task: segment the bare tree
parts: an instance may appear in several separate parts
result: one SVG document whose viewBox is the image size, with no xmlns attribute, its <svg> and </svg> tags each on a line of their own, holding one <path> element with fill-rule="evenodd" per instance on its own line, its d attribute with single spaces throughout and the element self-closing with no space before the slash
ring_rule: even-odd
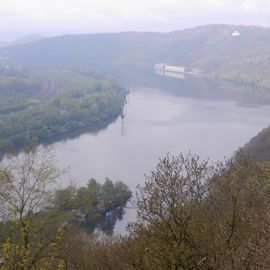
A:
<svg viewBox="0 0 270 270">
<path fill-rule="evenodd" d="M 207 160 L 200 160 L 198 156 L 189 154 L 187 156 L 181 155 L 172 158 L 168 155 L 160 160 L 156 168 L 147 179 L 144 187 L 139 187 L 137 195 L 138 221 L 130 225 L 130 229 L 131 235 L 128 241 L 133 241 L 143 247 L 143 251 L 140 257 L 137 256 L 137 262 L 133 261 L 133 265 L 136 265 L 135 269 L 149 269 L 155 266 L 155 269 L 198 269 L 200 262 L 204 260 L 205 255 L 203 251 L 199 249 L 198 240 L 195 236 L 194 229 L 194 225 L 197 220 L 197 216 L 203 204 L 204 199 L 206 195 L 206 185 L 208 178 L 212 176 L 212 168 Z"/>
<path fill-rule="evenodd" d="M 208 259 L 208 263 L 215 269 L 266 269 L 269 265 L 270 248 L 269 244 L 270 240 L 270 180 L 269 165 L 264 165 L 245 159 L 247 158 L 240 157 L 228 161 L 225 165 L 219 166 L 218 171 L 208 184 L 208 195 L 205 201 L 205 214 L 203 218 L 207 226 L 204 232 L 205 239 L 207 239 L 205 247 L 209 250 Z"/>
<path fill-rule="evenodd" d="M 235 158 L 223 163 L 212 165 L 206 160 L 200 160 L 198 156 L 190 154 L 186 156 L 180 155 L 176 157 L 167 156 L 160 160 L 156 168 L 147 179 L 144 186 L 138 188 L 137 198 L 138 216 L 137 221 L 129 225 L 130 234 L 119 243 L 118 255 L 122 262 L 132 269 L 226 269 L 230 270 L 263 269 L 268 269 L 270 257 L 270 205 L 269 201 L 270 195 L 270 169 L 269 164 L 258 164 L 243 158 Z"/>
<path fill-rule="evenodd" d="M 2 269 L 23 269 L 21 270 L 31 269 L 42 259 L 50 256 L 50 252 L 54 249 L 62 233 L 57 224 L 59 225 L 59 219 L 58 214 L 54 211 L 45 211 L 46 207 L 49 206 L 50 196 L 53 183 L 59 177 L 61 173 L 56 167 L 56 160 L 54 152 L 50 147 L 41 147 L 37 148 L 29 146 L 26 150 L 17 156 L 5 159 L 0 166 L 0 199 L 1 203 L 0 207 L 1 219 L 0 229 L 2 232 L 2 255 L 3 264 L 6 268 Z"/>
</svg>

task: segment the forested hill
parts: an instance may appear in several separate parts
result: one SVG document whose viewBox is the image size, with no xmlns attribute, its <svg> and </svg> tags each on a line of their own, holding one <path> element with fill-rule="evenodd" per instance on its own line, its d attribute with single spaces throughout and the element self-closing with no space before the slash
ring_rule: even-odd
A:
<svg viewBox="0 0 270 270">
<path fill-rule="evenodd" d="M 252 84 L 270 88 L 270 79 L 268 75 L 270 71 L 270 29 L 260 27 L 248 26 L 216 25 L 208 25 L 189 29 L 167 33 L 157 33 L 147 32 L 143 33 L 135 32 L 114 33 L 102 34 L 69 35 L 45 39 L 32 43 L 8 47 L 4 48 L 0 51 L 0 55 L 22 63 L 61 65 L 86 65 L 97 70 L 105 67 L 118 66 L 128 66 L 151 67 L 156 63 L 161 62 L 165 62 L 176 65 L 181 65 L 192 68 L 198 68 L 203 72 L 218 75 L 223 78 L 241 81 Z M 240 32 L 240 36 L 233 36 L 232 33 L 236 30 Z"/>
<path fill-rule="evenodd" d="M 249 157 L 250 158 L 257 161 L 270 161 L 270 127 L 263 129 L 260 133 L 249 141 L 242 149 L 243 153 Z"/>
</svg>

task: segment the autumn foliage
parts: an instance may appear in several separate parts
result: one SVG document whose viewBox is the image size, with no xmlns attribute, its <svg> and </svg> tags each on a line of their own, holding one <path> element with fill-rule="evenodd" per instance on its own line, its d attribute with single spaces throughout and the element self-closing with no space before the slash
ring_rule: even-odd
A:
<svg viewBox="0 0 270 270">
<path fill-rule="evenodd" d="M 147 178 L 144 186 L 138 186 L 136 197 L 137 221 L 128 225 L 128 234 L 119 238 L 98 237 L 81 229 L 68 227 L 63 233 L 54 253 L 56 259 L 54 267 L 58 267 L 62 269 L 152 269 L 208 269 L 236 270 L 253 269 L 268 269 L 270 262 L 270 168 L 268 163 L 261 164 L 238 157 L 222 163 L 213 164 L 207 160 L 201 160 L 198 156 L 190 154 L 185 156 L 181 154 L 175 157 L 166 156 L 160 160 L 156 167 Z M 5 241 L 2 250 L 3 257 L 10 252 L 10 245 Z M 43 269 L 41 268 L 28 268 L 32 269 Z"/>
</svg>

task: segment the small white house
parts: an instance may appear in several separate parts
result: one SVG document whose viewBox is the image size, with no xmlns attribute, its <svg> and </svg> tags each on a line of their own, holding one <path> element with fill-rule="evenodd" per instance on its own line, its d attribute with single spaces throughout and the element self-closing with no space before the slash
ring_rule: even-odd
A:
<svg viewBox="0 0 270 270">
<path fill-rule="evenodd" d="M 232 34 L 232 36 L 240 36 L 240 32 L 236 30 L 236 32 L 235 30 Z"/>
</svg>

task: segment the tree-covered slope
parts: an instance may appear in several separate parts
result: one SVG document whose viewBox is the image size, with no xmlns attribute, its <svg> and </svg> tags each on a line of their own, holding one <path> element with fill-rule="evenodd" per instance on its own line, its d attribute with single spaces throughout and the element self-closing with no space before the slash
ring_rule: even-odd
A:
<svg viewBox="0 0 270 270">
<path fill-rule="evenodd" d="M 263 129 L 260 133 L 249 141 L 241 150 L 242 152 L 250 158 L 257 161 L 270 161 L 270 127 Z"/>
<path fill-rule="evenodd" d="M 32 43 L 8 47 L 1 50 L 0 55 L 19 62 L 24 63 L 59 65 L 86 65 L 99 70 L 107 67 L 123 65 L 126 66 L 142 66 L 151 67 L 158 62 L 165 62 L 177 65 L 182 65 L 192 68 L 198 68 L 203 72 L 218 75 L 223 78 L 241 81 L 252 84 L 270 88 L 270 79 L 267 77 L 270 70 L 270 29 L 260 27 L 248 26 L 214 25 L 209 25 L 167 33 L 155 33 L 147 32 L 143 33 L 133 32 L 98 34 L 74 35 L 63 36 L 45 39 Z M 240 36 L 233 36 L 232 33 L 236 30 L 240 31 Z"/>
<path fill-rule="evenodd" d="M 69 35 L 50 38 L 27 44 L 7 47 L 2 49 L 1 53 L 4 57 L 6 56 L 23 63 L 54 65 L 86 65 L 93 68 L 105 65 L 130 63 L 135 59 L 135 63 L 144 62 L 148 62 L 147 58 L 154 40 L 161 35 L 152 33 L 139 33 L 131 32 L 129 33 L 107 34 L 71 35 Z"/>
<path fill-rule="evenodd" d="M 88 70 L 76 69 L 63 69 L 35 67 L 34 71 L 30 70 L 29 77 L 23 80 L 17 75 L 15 85 L 20 93 L 20 95 L 10 89 L 6 95 L 7 88 L 1 88 L 2 81 L 7 82 L 14 80 L 11 76 L 0 77 L 0 94 L 1 100 L 0 105 L 0 154 L 8 147 L 19 149 L 33 139 L 40 143 L 50 143 L 56 140 L 65 138 L 71 134 L 79 134 L 86 130 L 98 130 L 106 126 L 120 115 L 122 111 L 126 97 L 127 91 L 118 84 L 114 79 L 94 74 Z M 38 89 L 35 89 L 32 81 L 37 83 Z M 34 89 L 31 93 L 29 89 L 32 83 Z M 16 103 L 11 101 L 16 98 Z"/>
</svg>

